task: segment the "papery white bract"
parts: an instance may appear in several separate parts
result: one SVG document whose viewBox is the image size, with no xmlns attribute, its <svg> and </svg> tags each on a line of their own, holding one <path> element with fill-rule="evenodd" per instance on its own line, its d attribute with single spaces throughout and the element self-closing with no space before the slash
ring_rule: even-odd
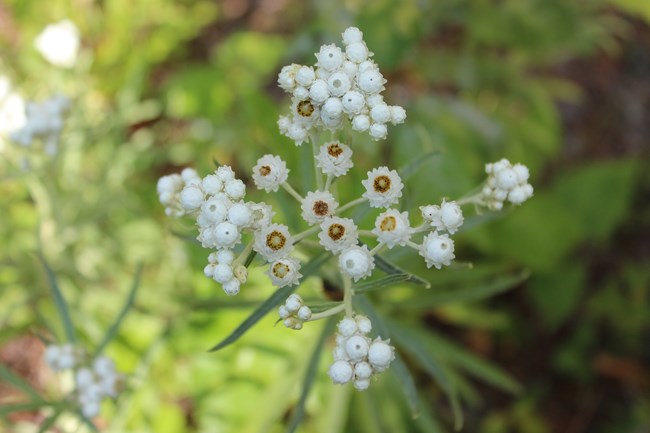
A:
<svg viewBox="0 0 650 433">
<path fill-rule="evenodd" d="M 65 20 L 49 25 L 35 38 L 34 45 L 47 61 L 56 66 L 67 68 L 73 67 L 76 62 L 80 43 L 80 39 L 79 32 L 75 24 L 69 20 Z"/>
</svg>

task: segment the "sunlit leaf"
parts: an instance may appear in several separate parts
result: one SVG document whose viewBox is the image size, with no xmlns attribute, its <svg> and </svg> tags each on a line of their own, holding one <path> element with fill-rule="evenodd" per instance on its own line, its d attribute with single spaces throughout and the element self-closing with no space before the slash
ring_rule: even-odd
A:
<svg viewBox="0 0 650 433">
<path fill-rule="evenodd" d="M 74 329 L 71 318 L 69 314 L 67 303 L 66 303 L 59 286 L 56 276 L 43 255 L 39 252 L 38 256 L 42 263 L 45 269 L 47 277 L 55 303 L 58 312 L 63 325 L 67 341 L 71 342 L 75 342 L 76 338 Z"/>
</svg>

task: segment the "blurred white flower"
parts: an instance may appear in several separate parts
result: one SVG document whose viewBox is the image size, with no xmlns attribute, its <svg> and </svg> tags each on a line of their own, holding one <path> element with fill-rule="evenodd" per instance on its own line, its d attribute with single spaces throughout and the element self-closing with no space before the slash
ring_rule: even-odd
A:
<svg viewBox="0 0 650 433">
<path fill-rule="evenodd" d="M 80 44 L 80 39 L 79 32 L 75 24 L 69 20 L 65 20 L 49 25 L 35 38 L 34 45 L 47 61 L 56 66 L 67 68 L 73 67 L 76 62 Z"/>
</svg>

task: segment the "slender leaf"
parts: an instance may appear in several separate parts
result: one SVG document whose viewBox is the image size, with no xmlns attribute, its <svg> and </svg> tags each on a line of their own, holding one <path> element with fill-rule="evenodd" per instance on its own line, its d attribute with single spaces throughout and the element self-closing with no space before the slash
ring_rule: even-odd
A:
<svg viewBox="0 0 650 433">
<path fill-rule="evenodd" d="M 42 401 L 31 401 L 33 402 L 20 403 L 6 404 L 0 405 L 0 417 L 3 417 L 10 413 L 14 412 L 25 411 L 34 411 L 39 409 L 45 406 L 49 406 L 49 403 Z"/>
<path fill-rule="evenodd" d="M 314 313 L 319 313 L 341 305 L 341 302 L 331 301 L 333 302 L 323 302 L 315 304 L 311 304 L 308 300 L 305 300 L 305 304 L 309 307 L 313 314 Z"/>
<path fill-rule="evenodd" d="M 411 333 L 406 330 L 395 322 L 389 322 L 388 325 L 391 333 L 395 338 L 396 343 L 414 357 L 425 370 L 431 376 L 437 381 L 445 392 L 451 406 L 454 419 L 454 430 L 461 430 L 463 423 L 463 416 L 459 400 L 457 388 L 454 383 L 446 372 L 444 368 L 422 342 L 418 339 L 413 337 Z"/>
<path fill-rule="evenodd" d="M 57 309 L 63 325 L 67 341 L 71 342 L 75 342 L 76 338 L 74 329 L 67 305 L 60 289 L 56 276 L 47 262 L 43 254 L 39 253 L 38 255 L 45 269 L 47 277 L 55 303 Z"/>
<path fill-rule="evenodd" d="M 11 370 L 0 363 L 0 378 L 4 382 L 10 385 L 16 389 L 21 391 L 27 395 L 33 401 L 38 401 L 42 403 L 44 402 L 43 397 L 27 382 L 19 376 L 11 371 Z"/>
<path fill-rule="evenodd" d="M 45 433 L 49 431 L 63 411 L 63 406 L 59 406 L 54 413 L 50 416 L 42 423 L 41 424 L 39 428 L 38 433 Z"/>
<path fill-rule="evenodd" d="M 436 352 L 440 354 L 441 357 L 454 364 L 469 374 L 483 381 L 508 392 L 515 394 L 521 391 L 521 385 L 504 371 L 478 357 L 455 343 L 434 332 L 429 332 L 423 333 L 419 331 L 426 340 L 425 345 L 436 348 Z M 418 330 L 412 328 L 411 333 L 415 336 Z"/>
<path fill-rule="evenodd" d="M 434 150 L 418 156 L 399 169 L 398 172 L 402 180 L 404 181 L 408 179 L 416 173 L 427 161 L 433 157 L 441 154 L 441 150 Z"/>
<path fill-rule="evenodd" d="M 404 273 L 399 274 L 392 274 L 376 280 L 359 283 L 352 286 L 352 289 L 355 294 L 360 294 L 382 289 L 398 283 L 408 281 L 410 278 L 410 274 Z"/>
<path fill-rule="evenodd" d="M 416 419 L 419 415 L 420 407 L 419 399 L 415 382 L 406 365 L 399 354 L 395 352 L 395 358 L 391 364 L 390 371 L 395 374 L 399 382 L 402 386 L 402 390 L 406 398 L 412 417 Z M 388 328 L 371 303 L 364 295 L 360 295 L 353 298 L 355 302 L 359 307 L 369 318 L 378 334 L 383 338 L 387 338 L 391 337 L 390 332 Z"/>
<path fill-rule="evenodd" d="M 332 316 L 326 323 L 317 342 L 307 367 L 300 396 L 295 408 L 287 430 L 288 433 L 294 433 L 300 424 L 304 416 L 305 404 L 308 396 L 317 374 L 319 361 L 326 339 L 332 332 L 336 323 L 334 318 Z"/>
<path fill-rule="evenodd" d="M 120 312 L 101 342 L 97 347 L 94 353 L 93 358 L 101 353 L 109 342 L 113 339 L 126 315 L 133 306 L 138 288 L 140 284 L 142 272 L 142 265 L 138 265 L 133 281 L 132 285 L 126 300 Z"/>
<path fill-rule="evenodd" d="M 404 270 L 383 257 L 379 255 L 376 255 L 375 258 L 376 267 L 388 274 L 408 274 L 409 278 L 405 281 L 416 284 L 424 286 L 426 288 L 430 288 L 431 284 L 426 280 L 416 275 L 408 273 Z"/>
<path fill-rule="evenodd" d="M 256 251 L 251 251 L 248 255 L 245 261 L 244 266 L 244 267 L 248 268 L 253 261 L 256 256 Z"/>
<path fill-rule="evenodd" d="M 303 276 L 300 282 L 297 286 L 286 286 L 277 290 L 268 298 L 248 317 L 227 337 L 209 350 L 210 352 L 219 350 L 231 344 L 237 340 L 251 328 L 256 323 L 263 318 L 266 314 L 277 306 L 300 286 L 303 282 L 323 265 L 331 256 L 329 253 L 324 253 L 314 258 L 301 269 Z"/>
<path fill-rule="evenodd" d="M 523 271 L 519 273 L 520 274 L 504 276 L 490 282 L 483 282 L 478 285 L 465 288 L 457 288 L 442 290 L 435 290 L 426 293 L 426 296 L 418 296 L 403 301 L 395 302 L 395 306 L 406 308 L 432 308 L 447 304 L 480 300 L 512 289 L 522 282 L 526 280 L 530 275 L 528 271 Z"/>
</svg>

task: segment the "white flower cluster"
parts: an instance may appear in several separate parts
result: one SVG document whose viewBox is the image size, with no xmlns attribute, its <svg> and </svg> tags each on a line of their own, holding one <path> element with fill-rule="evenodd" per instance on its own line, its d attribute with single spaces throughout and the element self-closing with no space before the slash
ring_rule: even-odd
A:
<svg viewBox="0 0 650 433">
<path fill-rule="evenodd" d="M 506 200 L 515 205 L 519 205 L 528 199 L 533 196 L 533 187 L 528 183 L 529 177 L 529 171 L 527 167 L 521 164 L 516 164 L 512 165 L 506 158 L 499 161 L 486 164 L 486 171 L 488 178 L 485 186 L 482 192 L 482 198 L 489 208 L 493 210 L 500 210 Z"/>
<path fill-rule="evenodd" d="M 309 320 L 312 316 L 312 312 L 310 308 L 305 305 L 301 297 L 296 294 L 292 294 L 287 299 L 284 304 L 279 307 L 278 312 L 280 319 L 282 319 L 284 325 L 288 328 L 296 330 L 302 329 L 304 322 Z"/>
<path fill-rule="evenodd" d="M 351 27 L 342 32 L 344 50 L 333 44 L 322 46 L 316 55 L 317 61 L 313 67 L 294 64 L 284 67 L 279 74 L 278 83 L 281 88 L 292 95 L 292 114 L 288 116 L 281 116 L 278 122 L 280 132 L 290 138 L 298 145 L 307 140 L 312 129 L 326 129 L 334 131 L 342 128 L 346 118 L 351 122 L 353 131 L 367 131 L 373 140 L 385 139 L 387 135 L 387 123 L 398 124 L 405 122 L 406 112 L 402 107 L 385 104 L 382 94 L 386 82 L 377 65 L 370 59 L 372 55 L 363 39 L 363 33 L 356 27 Z"/>
<path fill-rule="evenodd" d="M 67 343 L 59 346 L 57 345 L 50 345 L 45 349 L 44 357 L 47 364 L 53 371 L 59 371 L 73 369 L 77 364 L 79 356 L 78 352 L 72 344 Z"/>
<path fill-rule="evenodd" d="M 281 287 L 298 283 L 301 276 L 299 262 L 290 256 L 294 246 L 294 239 L 285 225 L 272 223 L 273 209 L 264 203 L 245 202 L 246 187 L 229 166 L 220 166 L 215 172 L 202 178 L 192 169 L 186 168 L 180 174 L 170 174 L 159 179 L 157 187 L 160 201 L 166 208 L 167 215 L 177 217 L 188 215 L 195 217 L 199 232 L 198 239 L 204 248 L 215 250 L 208 257 L 208 263 L 204 269 L 205 275 L 221 284 L 225 293 L 229 295 L 239 294 L 241 284 L 247 281 L 247 270 L 241 261 L 247 257 L 236 257 L 233 249 L 241 244 L 243 232 L 251 232 L 254 238 L 249 245 L 253 249 L 270 264 L 267 274 L 275 286 Z M 286 179 L 286 164 L 280 159 L 267 154 L 258 161 L 255 171 L 259 177 L 257 181 L 261 188 L 277 189 L 277 184 Z M 285 170 L 284 175 L 278 170 Z"/>
<path fill-rule="evenodd" d="M 79 32 L 75 24 L 69 20 L 63 20 L 63 21 L 46 26 L 44 30 L 37 36 L 34 42 L 34 46 L 43 56 L 47 61 L 56 66 L 67 68 L 73 67 L 76 62 L 80 44 L 80 39 Z"/>
<path fill-rule="evenodd" d="M 83 415 L 88 418 L 93 418 L 99 414 L 101 400 L 106 397 L 117 397 L 120 384 L 123 380 L 123 376 L 116 371 L 114 363 L 109 357 L 99 356 L 89 364 L 84 363 L 81 351 L 69 343 L 58 346 L 50 345 L 46 348 L 44 356 L 47 365 L 54 371 L 74 370 L 77 397 Z"/>
<path fill-rule="evenodd" d="M 78 401 L 81 407 L 82 414 L 87 418 L 91 418 L 95 417 L 99 414 L 101 401 L 106 397 L 117 397 L 119 384 L 123 380 L 123 376 L 116 372 L 114 363 L 111 359 L 104 356 L 99 356 L 93 362 L 91 367 L 84 367 L 80 368 L 76 371 L 75 378 L 78 396 Z"/>
<path fill-rule="evenodd" d="M 327 373 L 335 384 L 345 384 L 351 382 L 356 389 L 361 391 L 367 389 L 374 374 L 380 373 L 389 367 L 391 361 L 395 358 L 394 349 L 390 344 L 390 340 L 385 341 L 378 337 L 374 341 L 367 337 L 372 328 L 371 322 L 367 317 L 360 315 L 352 317 L 345 317 L 338 323 L 338 332 L 336 336 L 336 346 L 333 352 L 334 361 Z"/>
<path fill-rule="evenodd" d="M 420 208 L 424 222 L 435 230 L 425 236 L 419 248 L 419 254 L 424 257 L 428 268 L 433 266 L 440 270 L 442 266 L 449 266 L 455 257 L 454 252 L 454 241 L 448 236 L 457 232 L 464 220 L 460 206 L 454 201 L 448 202 L 444 199 L 441 205 L 431 205 L 421 206 Z M 443 233 L 445 230 L 449 234 Z"/>
<path fill-rule="evenodd" d="M 64 125 L 64 116 L 70 106 L 70 100 L 62 95 L 57 95 L 40 103 L 34 102 L 28 102 L 25 107 L 26 120 L 24 124 L 21 128 L 14 131 L 11 135 L 11 139 L 17 143 L 25 147 L 30 146 L 35 139 L 41 139 L 44 144 L 44 149 L 47 154 L 52 155 L 57 154 L 59 138 Z"/>
</svg>

